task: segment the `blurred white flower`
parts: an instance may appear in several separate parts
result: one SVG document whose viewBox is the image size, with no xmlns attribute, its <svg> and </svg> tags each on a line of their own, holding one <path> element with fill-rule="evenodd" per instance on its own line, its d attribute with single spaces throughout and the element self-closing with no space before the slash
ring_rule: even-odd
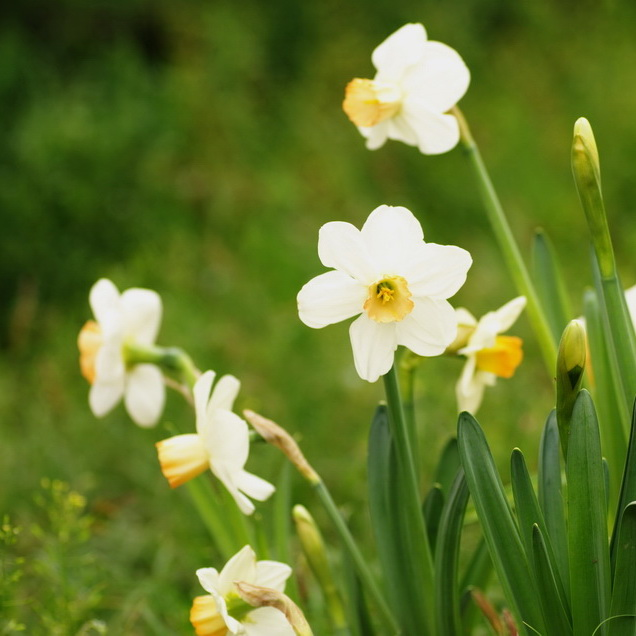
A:
<svg viewBox="0 0 636 636">
<path fill-rule="evenodd" d="M 467 360 L 456 387 L 456 393 L 459 411 L 468 411 L 475 414 L 481 403 L 485 387 L 494 385 L 497 377 L 511 378 L 523 357 L 521 337 L 498 335 L 509 329 L 519 316 L 526 305 L 526 298 L 522 296 L 514 299 L 495 311 L 487 313 L 478 322 L 464 307 L 456 310 L 460 332 L 469 333 L 466 344 L 456 352 L 467 357 Z"/>
<path fill-rule="evenodd" d="M 153 346 L 161 322 L 162 308 L 161 299 L 156 292 L 146 289 L 131 288 L 121 294 L 110 280 L 101 279 L 91 287 L 89 301 L 96 321 L 88 321 L 81 330 L 78 339 L 81 372 L 92 385 L 89 394 L 89 405 L 95 416 L 101 417 L 108 413 L 123 397 L 128 413 L 138 425 L 146 427 L 155 425 L 160 417 L 165 401 L 165 387 L 161 371 L 153 364 L 131 364 L 126 355 L 126 348 Z"/>
<path fill-rule="evenodd" d="M 425 243 L 420 223 L 407 208 L 382 205 L 371 213 L 361 230 L 346 222 L 331 222 L 324 225 L 319 232 L 318 253 L 323 266 L 335 269 L 316 277 L 303 286 L 297 297 L 300 320 L 310 327 L 319 328 L 362 314 L 350 325 L 350 335 L 356 369 L 361 378 L 373 382 L 390 370 L 397 345 L 404 345 L 420 356 L 434 356 L 442 353 L 455 337 L 458 326 L 454 310 L 446 299 L 454 295 L 463 284 L 472 261 L 469 253 L 459 247 Z"/>
<path fill-rule="evenodd" d="M 373 51 L 372 61 L 377 71 L 374 80 L 355 78 L 346 88 L 343 110 L 367 140 L 367 147 L 372 150 L 381 147 L 387 139 L 393 139 L 418 147 L 423 154 L 437 154 L 446 152 L 454 147 L 461 138 L 457 118 L 447 112 L 464 96 L 470 81 L 470 72 L 457 52 L 443 43 L 429 40 L 422 24 L 407 24 L 391 35 Z"/>
<path fill-rule="evenodd" d="M 636 286 L 632 286 L 632 287 L 624 291 L 626 301 L 632 322 L 633 322 L 636 329 Z"/>
<path fill-rule="evenodd" d="M 259 501 L 267 499 L 274 491 L 274 487 L 266 481 L 244 470 L 249 452 L 249 435 L 247 422 L 231 411 L 241 384 L 234 376 L 226 375 L 219 379 L 210 395 L 215 376 L 214 371 L 207 371 L 199 379 L 193 388 L 196 417 L 196 433 L 179 435 L 156 443 L 162 471 L 172 488 L 177 487 L 209 468 L 229 491 L 244 514 L 251 514 L 255 507 L 246 495 Z"/>
<path fill-rule="evenodd" d="M 229 560 L 220 573 L 215 568 L 204 568 L 197 570 L 197 575 L 202 586 L 210 595 L 195 597 L 190 614 L 190 620 L 194 627 L 197 636 L 223 636 L 234 635 L 257 636 L 294 636 L 294 630 L 282 612 L 272 607 L 253 608 L 241 599 L 236 589 L 235 583 L 247 583 L 282 592 L 291 573 L 291 568 L 285 564 L 273 561 L 256 561 L 255 553 L 250 546 L 246 546 Z"/>
</svg>

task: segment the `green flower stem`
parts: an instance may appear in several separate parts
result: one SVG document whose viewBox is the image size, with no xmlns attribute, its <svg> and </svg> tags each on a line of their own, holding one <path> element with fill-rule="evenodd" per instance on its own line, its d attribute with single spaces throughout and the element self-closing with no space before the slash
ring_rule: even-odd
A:
<svg viewBox="0 0 636 636">
<path fill-rule="evenodd" d="M 124 346 L 124 358 L 127 364 L 141 364 L 145 363 L 154 364 L 166 371 L 176 373 L 191 390 L 200 376 L 200 372 L 188 354 L 180 348 L 174 347 L 145 346 L 134 343 L 126 343 Z"/>
<path fill-rule="evenodd" d="M 505 260 L 507 266 L 519 293 L 526 297 L 528 314 L 540 346 L 550 377 L 554 374 L 556 362 L 556 342 L 552 335 L 549 323 L 540 304 L 538 296 L 523 260 L 498 197 L 483 161 L 477 145 L 473 138 L 465 119 L 459 108 L 454 107 L 451 112 L 457 119 L 460 126 L 461 138 L 464 148 L 477 177 L 479 188 L 489 221 Z"/>
<path fill-rule="evenodd" d="M 366 560 L 361 554 L 357 545 L 329 492 L 322 479 L 316 479 L 312 484 L 323 504 L 338 533 L 355 565 L 363 586 L 365 587 L 388 629 L 390 634 L 395 635 L 400 634 L 400 628 L 372 574 L 368 568 Z"/>
<path fill-rule="evenodd" d="M 409 443 L 412 450 L 417 480 L 419 482 L 421 467 L 420 451 L 417 434 L 417 428 L 415 412 L 415 372 L 422 358 L 413 353 L 409 350 L 404 350 L 399 360 L 400 380 L 400 385 L 402 388 L 404 397 L 403 402 L 403 408 L 409 439 Z"/>
<path fill-rule="evenodd" d="M 389 413 L 389 420 L 396 450 L 398 469 L 402 471 L 402 482 L 406 492 L 395 494 L 404 498 L 404 513 L 407 523 L 405 529 L 406 549 L 410 551 L 420 577 L 418 584 L 423 589 L 418 589 L 418 596 L 421 600 L 422 608 L 421 614 L 429 624 L 423 628 L 429 627 L 424 633 L 433 633 L 432 621 L 434 616 L 433 605 L 435 583 L 434 578 L 434 566 L 423 514 L 411 439 L 404 415 L 400 394 L 397 372 L 395 365 L 383 376 Z"/>
</svg>

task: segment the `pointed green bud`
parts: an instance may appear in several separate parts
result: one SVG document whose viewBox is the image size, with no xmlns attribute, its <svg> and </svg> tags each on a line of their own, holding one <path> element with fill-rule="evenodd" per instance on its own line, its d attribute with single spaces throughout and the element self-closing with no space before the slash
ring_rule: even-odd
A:
<svg viewBox="0 0 636 636">
<path fill-rule="evenodd" d="M 343 629 L 346 625 L 345 613 L 327 556 L 325 544 L 319 529 L 309 511 L 303 505 L 295 505 L 292 514 L 302 549 L 307 561 L 323 592 L 327 608 L 335 631 Z"/>
<path fill-rule="evenodd" d="M 599 155 L 592 129 L 587 119 L 580 118 L 575 122 L 572 150 L 572 167 L 575 181 L 581 204 L 585 213 L 601 274 L 603 278 L 613 277 L 616 268 L 611 240 L 602 196 Z"/>
<path fill-rule="evenodd" d="M 560 440 L 564 457 L 567 457 L 567 450 L 573 406 L 581 386 L 586 360 L 587 345 L 585 328 L 580 320 L 572 320 L 565 328 L 560 342 L 557 360 L 556 379 L 557 402 L 556 409 Z"/>
</svg>

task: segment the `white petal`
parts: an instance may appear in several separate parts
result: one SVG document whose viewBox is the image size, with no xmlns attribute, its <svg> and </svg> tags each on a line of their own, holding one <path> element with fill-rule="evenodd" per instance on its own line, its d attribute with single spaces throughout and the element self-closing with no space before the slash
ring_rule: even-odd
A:
<svg viewBox="0 0 636 636">
<path fill-rule="evenodd" d="M 471 327 L 477 325 L 477 319 L 466 309 L 462 307 L 456 307 L 455 310 L 458 326 Z"/>
<path fill-rule="evenodd" d="M 241 471 L 232 466 L 222 462 L 219 462 L 211 467 L 215 475 L 223 484 L 234 499 L 237 505 L 243 514 L 250 515 L 254 512 L 255 508 L 254 504 L 241 492 L 236 484 L 236 478 L 240 475 Z"/>
<path fill-rule="evenodd" d="M 249 497 L 258 501 L 264 501 L 270 497 L 275 490 L 274 486 L 265 480 L 244 470 L 235 477 L 235 483 L 239 490 Z"/>
<path fill-rule="evenodd" d="M 299 316 L 303 323 L 313 328 L 321 328 L 327 325 L 336 323 L 361 313 L 365 301 L 368 294 L 368 288 L 348 275 L 338 271 L 329 271 L 314 278 L 304 285 L 297 297 Z"/>
<path fill-rule="evenodd" d="M 196 571 L 196 574 L 203 588 L 209 593 L 218 592 L 219 586 L 219 572 L 214 568 L 201 568 Z"/>
<path fill-rule="evenodd" d="M 636 323 L 636 285 L 624 291 L 624 293 L 628 308 L 632 322 Z"/>
<path fill-rule="evenodd" d="M 207 406 L 210 396 L 210 392 L 215 376 L 215 371 L 208 370 L 198 379 L 193 388 L 194 401 L 195 405 L 196 423 L 196 429 L 198 434 L 203 436 L 208 427 Z"/>
<path fill-rule="evenodd" d="M 418 146 L 418 138 L 415 130 L 412 126 L 408 118 L 405 118 L 400 111 L 393 117 L 387 120 L 385 120 L 387 125 L 387 135 L 389 139 L 400 141 L 409 145 L 414 146 Z"/>
<path fill-rule="evenodd" d="M 228 592 L 233 590 L 235 581 L 241 581 L 250 583 L 254 583 L 256 576 L 256 556 L 251 546 L 246 545 L 228 561 L 221 571 L 219 579 L 219 592 L 225 596 Z"/>
<path fill-rule="evenodd" d="M 89 405 L 93 414 L 97 417 L 102 417 L 115 407 L 122 397 L 124 393 L 124 375 L 119 380 L 112 382 L 103 382 L 97 379 L 90 389 L 89 394 Z"/>
<path fill-rule="evenodd" d="M 120 295 L 116 286 L 109 279 L 100 279 L 92 287 L 89 294 L 89 302 L 95 318 L 102 328 L 110 331 L 112 321 L 117 319 L 121 312 L 120 307 Z"/>
<path fill-rule="evenodd" d="M 428 297 L 438 299 L 446 299 L 454 295 L 465 282 L 468 270 L 472 263 L 472 258 L 469 252 L 459 247 L 426 243 L 419 249 L 419 255 L 409 263 L 403 274 L 407 282 L 409 289 L 414 297 Z"/>
<path fill-rule="evenodd" d="M 295 632 L 291 625 L 287 620 L 282 612 L 272 607 L 263 607 L 250 612 L 243 626 L 246 636 L 295 636 Z"/>
<path fill-rule="evenodd" d="M 95 360 L 95 372 L 97 380 L 109 383 L 119 383 L 124 377 L 126 372 L 122 354 L 122 349 L 121 342 L 117 339 L 112 339 L 103 344 L 98 351 Z"/>
<path fill-rule="evenodd" d="M 414 98 L 407 97 L 404 101 L 400 113 L 391 120 L 398 132 L 395 137 L 391 131 L 389 136 L 412 145 L 416 145 L 423 154 L 431 155 L 444 153 L 455 147 L 460 139 L 459 125 L 455 117 L 449 114 L 441 114 L 433 112 L 427 108 L 426 104 Z"/>
<path fill-rule="evenodd" d="M 369 150 L 375 150 L 381 147 L 385 143 L 388 138 L 389 128 L 389 120 L 385 120 L 372 127 L 358 127 L 358 129 L 363 136 L 367 139 L 366 146 Z"/>
<path fill-rule="evenodd" d="M 419 62 L 408 69 L 402 81 L 402 87 L 409 96 L 415 98 L 427 107 L 430 112 L 443 113 L 451 109 L 464 95 L 470 82 L 470 73 L 460 55 L 452 48 L 440 42 L 427 42 Z"/>
<path fill-rule="evenodd" d="M 495 384 L 496 376 L 492 373 L 476 370 L 474 360 L 471 365 L 466 365 L 462 374 L 456 386 L 456 394 L 459 412 L 464 411 L 468 411 L 475 414 L 481 404 L 486 386 Z"/>
<path fill-rule="evenodd" d="M 222 409 L 231 411 L 237 396 L 240 389 L 240 381 L 235 377 L 231 375 L 223 375 L 217 382 L 212 392 L 207 409 L 209 412 L 215 409 Z"/>
<path fill-rule="evenodd" d="M 121 306 L 124 313 L 125 327 L 127 335 L 132 337 L 134 341 L 141 344 L 150 345 L 154 343 L 159 329 L 162 315 L 162 304 L 159 295 L 152 290 L 136 288 L 132 288 L 123 292 L 121 298 Z"/>
<path fill-rule="evenodd" d="M 396 323 L 397 343 L 405 346 L 415 353 L 422 356 L 434 356 L 442 354 L 448 345 L 452 343 L 457 334 L 457 322 L 455 311 L 447 301 L 425 298 L 416 300 L 413 310 L 400 322 Z"/>
<path fill-rule="evenodd" d="M 426 32 L 422 24 L 411 23 L 403 26 L 382 42 L 372 53 L 372 61 L 378 72 L 376 79 L 383 81 L 398 81 L 405 69 L 419 61 L 423 54 L 426 46 L 427 38 Z"/>
<path fill-rule="evenodd" d="M 526 305 L 526 299 L 523 295 L 510 301 L 495 312 L 496 319 L 498 323 L 498 333 L 502 333 L 508 330 L 513 325 L 520 315 Z"/>
<path fill-rule="evenodd" d="M 292 575 L 292 568 L 282 562 L 263 560 L 256 563 L 256 579 L 255 584 L 282 592 L 284 591 L 286 581 Z"/>
<path fill-rule="evenodd" d="M 241 471 L 246 462 L 249 452 L 249 435 L 247 423 L 243 419 L 233 412 L 218 409 L 208 414 L 208 423 L 201 435 L 205 446 L 210 456 L 211 469 L 216 473 L 216 466 L 221 463 L 234 471 Z"/>
<path fill-rule="evenodd" d="M 125 400 L 126 409 L 133 420 L 139 425 L 145 427 L 153 427 L 159 419 L 163 410 L 165 401 L 165 387 L 162 373 L 156 366 L 149 364 L 138 364 L 129 371 L 126 379 Z"/>
<path fill-rule="evenodd" d="M 387 323 L 381 324 L 370 319 L 366 314 L 362 315 L 352 323 L 349 331 L 356 370 L 361 378 L 370 382 L 375 382 L 382 375 L 386 374 L 392 366 L 394 358 L 394 352 L 397 347 L 395 323 Z"/>
<path fill-rule="evenodd" d="M 382 276 L 388 274 L 402 274 L 405 264 L 417 256 L 423 244 L 424 235 L 421 225 L 412 212 L 405 207 L 382 205 L 375 209 L 368 217 L 362 228 L 361 233 L 369 253 L 374 257 Z"/>
<path fill-rule="evenodd" d="M 349 222 L 328 222 L 320 228 L 318 246 L 319 257 L 324 266 L 342 271 L 365 285 L 371 284 L 375 276 L 374 260 L 368 252 L 359 230 Z"/>
</svg>

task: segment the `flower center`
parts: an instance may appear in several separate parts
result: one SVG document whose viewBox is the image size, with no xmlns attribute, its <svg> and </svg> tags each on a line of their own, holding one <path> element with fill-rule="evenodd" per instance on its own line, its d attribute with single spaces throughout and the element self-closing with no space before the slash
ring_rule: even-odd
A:
<svg viewBox="0 0 636 636">
<path fill-rule="evenodd" d="M 214 599 L 211 595 L 200 596 L 195 598 L 190 612 L 190 620 L 195 629 L 196 636 L 226 636 L 229 632 L 223 618 L 219 612 Z"/>
<path fill-rule="evenodd" d="M 522 342 L 521 338 L 513 336 L 497 336 L 494 347 L 480 350 L 476 353 L 476 366 L 480 370 L 492 373 L 499 377 L 508 378 L 512 377 L 516 369 L 523 359 Z"/>
<path fill-rule="evenodd" d="M 349 118 L 355 125 L 363 127 L 370 127 L 394 116 L 399 110 L 401 106 L 401 95 L 399 89 L 395 86 L 390 84 L 377 82 L 373 80 L 356 78 L 349 82 L 345 90 L 345 98 L 343 104 L 343 110 Z"/>
<path fill-rule="evenodd" d="M 406 280 L 399 276 L 391 276 L 374 283 L 369 287 L 369 294 L 363 306 L 369 317 L 377 322 L 386 323 L 400 321 L 410 313 L 414 306 Z"/>
<path fill-rule="evenodd" d="M 81 330 L 78 337 L 78 346 L 80 353 L 80 366 L 82 375 L 86 378 L 89 383 L 93 384 L 96 376 L 96 356 L 103 343 L 101 326 L 94 321 L 87 321 Z"/>
</svg>

